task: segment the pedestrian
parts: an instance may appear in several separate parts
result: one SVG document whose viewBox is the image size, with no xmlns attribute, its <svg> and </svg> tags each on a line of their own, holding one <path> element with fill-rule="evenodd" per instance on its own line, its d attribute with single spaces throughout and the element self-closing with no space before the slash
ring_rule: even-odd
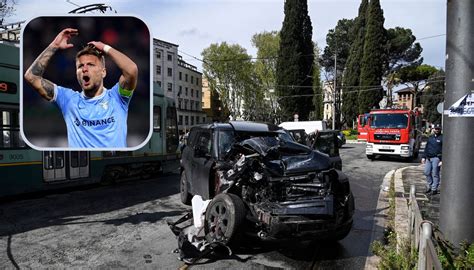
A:
<svg viewBox="0 0 474 270">
<path fill-rule="evenodd" d="M 127 56 L 116 49 L 99 41 L 91 41 L 81 50 L 76 54 L 75 61 L 76 77 L 82 92 L 57 85 L 43 77 L 45 70 L 54 54 L 59 51 L 69 49 L 74 46 L 70 42 L 71 38 L 79 34 L 78 29 L 68 28 L 62 30 L 50 44 L 36 59 L 25 73 L 25 79 L 43 98 L 56 104 L 61 111 L 67 128 L 68 144 L 71 148 L 126 148 L 128 107 L 134 91 L 137 85 L 138 69 L 136 64 Z M 110 89 L 104 88 L 104 79 L 106 75 L 105 56 L 109 57 L 118 67 L 122 73 L 116 84 Z"/>
<path fill-rule="evenodd" d="M 433 129 L 433 134 L 428 138 L 422 158 L 421 163 L 425 164 L 424 173 L 427 179 L 427 186 L 426 193 L 430 193 L 434 195 L 439 193 L 440 173 L 440 168 L 442 164 L 442 143 L 443 137 L 441 133 L 441 125 L 436 124 Z"/>
</svg>

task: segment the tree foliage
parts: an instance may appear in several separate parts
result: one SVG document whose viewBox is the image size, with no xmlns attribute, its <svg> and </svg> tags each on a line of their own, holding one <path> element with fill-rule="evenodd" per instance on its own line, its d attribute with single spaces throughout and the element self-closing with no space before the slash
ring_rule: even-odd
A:
<svg viewBox="0 0 474 270">
<path fill-rule="evenodd" d="M 358 91 L 362 58 L 364 50 L 365 36 L 366 32 L 365 28 L 368 4 L 368 0 L 362 0 L 359 9 L 358 16 L 355 20 L 352 31 L 354 36 L 354 41 L 351 46 L 344 73 L 343 82 L 344 87 L 342 93 L 342 110 L 345 121 L 350 122 L 356 118 L 358 113 L 358 108 L 357 104 L 358 98 Z"/>
<path fill-rule="evenodd" d="M 428 78 L 438 71 L 438 69 L 434 67 L 429 65 L 424 64 L 417 66 L 408 66 L 400 69 L 397 73 L 398 78 L 400 82 L 412 88 L 415 94 L 414 101 L 414 106 L 420 106 L 420 97 L 421 97 L 420 93 L 425 89 L 428 84 L 427 83 Z"/>
<path fill-rule="evenodd" d="M 279 114 L 275 92 L 277 59 L 280 43 L 280 37 L 277 31 L 265 32 L 254 34 L 251 41 L 253 46 L 257 48 L 257 58 L 255 62 L 255 73 L 261 86 L 264 97 L 260 102 L 262 109 L 261 121 L 272 122 L 279 118 Z"/>
<path fill-rule="evenodd" d="M 0 0 L 0 25 L 3 25 L 6 18 L 14 14 L 15 10 L 15 5 L 17 4 L 17 0 Z"/>
<path fill-rule="evenodd" d="M 419 65 L 423 62 L 423 58 L 421 56 L 422 49 L 421 45 L 417 41 L 415 44 L 416 38 L 412 33 L 411 29 L 399 27 L 387 29 L 387 47 L 388 57 L 386 74 L 389 73 L 395 72 L 403 67 L 408 66 Z"/>
<path fill-rule="evenodd" d="M 319 49 L 317 45 L 318 44 L 314 44 L 314 48 L 315 60 L 313 67 L 313 76 L 312 74 L 313 80 L 313 103 L 314 109 L 315 110 L 310 113 L 309 120 L 322 120 L 323 118 L 323 112 L 324 108 L 323 101 L 323 92 L 322 85 L 320 77 L 321 77 L 321 68 L 318 61 Z"/>
<path fill-rule="evenodd" d="M 208 79 L 211 91 L 217 91 L 221 99 L 224 110 L 228 110 L 233 119 L 244 117 L 242 108 L 247 108 L 253 104 L 252 98 L 260 96 L 260 93 L 252 93 L 252 91 L 259 90 L 254 88 L 256 84 L 255 78 L 252 74 L 254 69 L 251 61 L 251 56 L 247 54 L 246 49 L 237 44 L 230 45 L 225 42 L 218 44 L 212 44 L 202 52 L 203 60 L 203 73 Z"/>
<path fill-rule="evenodd" d="M 342 74 L 346 65 L 347 60 L 349 56 L 351 47 L 355 37 L 354 29 L 355 19 L 342 19 L 337 22 L 335 29 L 330 29 L 326 37 L 326 44 L 327 44 L 321 57 L 321 64 L 324 68 L 326 72 L 330 73 L 334 73 L 334 54 L 337 54 L 337 70 L 339 74 Z"/>
<path fill-rule="evenodd" d="M 284 6 L 285 16 L 280 34 L 280 46 L 277 64 L 277 85 L 276 90 L 279 97 L 279 103 L 282 113 L 283 120 L 291 119 L 294 113 L 298 113 L 301 120 L 307 120 L 310 112 L 313 108 L 312 100 L 306 96 L 301 95 L 312 95 L 313 80 L 312 80 L 314 56 L 313 52 L 312 33 L 312 27 L 308 12 L 306 0 L 293 1 L 287 0 Z M 300 95 L 295 97 L 290 97 L 295 95 Z"/>
<path fill-rule="evenodd" d="M 439 70 L 431 75 L 428 79 L 427 86 L 425 90 L 422 95 L 421 100 L 424 108 L 423 111 L 424 117 L 428 122 L 433 123 L 441 123 L 441 119 L 442 115 L 437 112 L 437 105 L 444 100 L 444 94 L 445 88 L 444 81 L 445 73 L 443 70 Z"/>
<path fill-rule="evenodd" d="M 360 84 L 363 88 L 359 90 L 358 103 L 359 113 L 363 113 L 368 111 L 374 107 L 379 107 L 379 103 L 383 97 L 383 90 L 381 86 L 382 79 L 384 72 L 384 64 L 387 56 L 385 51 L 386 37 L 386 31 L 383 25 L 384 21 L 383 11 L 382 11 L 379 0 L 371 0 L 368 7 L 366 27 L 366 31 L 360 78 Z"/>
</svg>

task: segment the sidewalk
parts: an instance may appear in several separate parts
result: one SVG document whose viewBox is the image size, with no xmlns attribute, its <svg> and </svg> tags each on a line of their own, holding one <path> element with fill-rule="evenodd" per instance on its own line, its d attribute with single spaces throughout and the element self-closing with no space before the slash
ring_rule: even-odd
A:
<svg viewBox="0 0 474 270">
<path fill-rule="evenodd" d="M 402 168 L 402 178 L 401 180 L 403 184 L 404 190 L 404 197 L 409 199 L 410 186 L 414 183 L 416 190 L 416 194 L 417 202 L 420 208 L 421 213 L 423 218 L 430 221 L 435 225 L 439 226 L 439 214 L 440 198 L 440 194 L 435 195 L 425 194 L 426 186 L 426 178 L 423 173 L 424 164 L 417 166 L 413 166 Z"/>
</svg>

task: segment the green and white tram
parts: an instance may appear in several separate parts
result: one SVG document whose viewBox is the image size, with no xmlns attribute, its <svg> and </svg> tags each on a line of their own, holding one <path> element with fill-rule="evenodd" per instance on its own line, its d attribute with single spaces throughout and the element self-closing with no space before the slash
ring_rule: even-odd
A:
<svg viewBox="0 0 474 270">
<path fill-rule="evenodd" d="M 19 68 L 19 48 L 13 45 L 0 43 L 0 113 L 1 117 L 0 134 L 0 199 L 16 195 L 85 185 L 102 182 L 112 182 L 122 178 L 138 177 L 145 178 L 159 172 L 167 172 L 178 170 L 179 166 L 178 137 L 178 131 L 175 102 L 171 99 L 166 97 L 161 87 L 154 85 L 153 101 L 153 133 L 151 138 L 145 146 L 135 151 L 112 152 L 108 151 L 96 151 L 92 152 L 82 151 L 40 151 L 34 150 L 27 146 L 20 135 L 19 102 L 19 81 L 20 77 Z"/>
</svg>

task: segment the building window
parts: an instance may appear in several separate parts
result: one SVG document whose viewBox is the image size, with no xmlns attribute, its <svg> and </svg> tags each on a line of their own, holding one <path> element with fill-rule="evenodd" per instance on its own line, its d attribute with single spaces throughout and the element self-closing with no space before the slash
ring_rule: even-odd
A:
<svg viewBox="0 0 474 270">
<path fill-rule="evenodd" d="M 196 78 L 196 85 L 199 86 L 199 78 Z"/>
<path fill-rule="evenodd" d="M 194 116 L 189 117 L 191 118 L 191 125 L 194 125 Z"/>
<path fill-rule="evenodd" d="M 157 49 L 156 53 L 156 57 L 159 59 L 161 59 L 161 51 L 158 51 Z"/>
<path fill-rule="evenodd" d="M 185 81 L 188 82 L 188 74 L 185 74 Z"/>
<path fill-rule="evenodd" d="M 185 125 L 188 125 L 189 124 L 189 120 L 188 116 L 185 116 Z"/>
<path fill-rule="evenodd" d="M 172 55 L 170 54 L 167 55 L 167 60 L 170 61 L 172 61 Z"/>
<path fill-rule="evenodd" d="M 184 103 L 185 103 L 184 106 L 185 106 L 184 109 L 187 110 L 188 108 L 188 100 L 185 100 Z"/>
<path fill-rule="evenodd" d="M 199 90 L 196 90 L 196 98 L 199 98 Z"/>
<path fill-rule="evenodd" d="M 193 110 L 193 106 L 194 104 L 191 100 L 190 102 L 190 110 Z"/>
<path fill-rule="evenodd" d="M 179 119 L 178 125 L 182 125 L 183 123 L 183 116 L 181 115 L 180 114 Z"/>
<path fill-rule="evenodd" d="M 202 123 L 205 123 L 205 117 L 202 117 Z"/>
<path fill-rule="evenodd" d="M 194 89 L 191 89 L 191 97 L 194 97 Z"/>
<path fill-rule="evenodd" d="M 182 80 L 182 72 L 179 72 L 179 80 Z"/>
<path fill-rule="evenodd" d="M 188 96 L 188 89 L 189 88 L 185 87 L 185 96 Z"/>
<path fill-rule="evenodd" d="M 167 87 L 168 91 L 172 91 L 172 83 L 167 83 Z"/>
<path fill-rule="evenodd" d="M 161 87 L 162 85 L 161 81 L 157 81 L 158 86 Z"/>
<path fill-rule="evenodd" d="M 162 66 L 158 65 L 156 67 L 156 73 L 157 75 L 161 75 L 161 67 Z"/>
<path fill-rule="evenodd" d="M 182 92 L 182 86 L 180 85 L 179 87 L 178 96 L 181 96 Z"/>
<path fill-rule="evenodd" d="M 194 76 L 191 76 L 191 82 L 193 85 L 194 81 Z"/>
<path fill-rule="evenodd" d="M 167 68 L 167 74 L 170 78 L 172 75 L 172 68 Z"/>
<path fill-rule="evenodd" d="M 182 104 L 182 100 L 180 98 L 178 101 L 178 109 L 181 109 Z"/>
<path fill-rule="evenodd" d="M 197 101 L 195 101 L 195 109 L 198 110 L 199 110 L 199 102 Z"/>
</svg>

